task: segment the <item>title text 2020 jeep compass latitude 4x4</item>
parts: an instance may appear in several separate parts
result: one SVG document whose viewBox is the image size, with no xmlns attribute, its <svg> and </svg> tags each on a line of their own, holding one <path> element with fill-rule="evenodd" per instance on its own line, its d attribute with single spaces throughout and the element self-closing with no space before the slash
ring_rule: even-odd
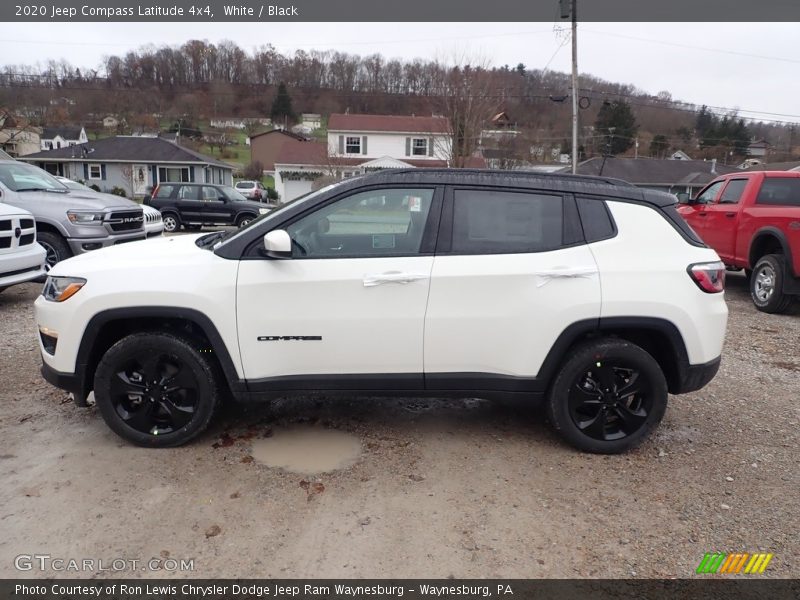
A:
<svg viewBox="0 0 800 600">
<path fill-rule="evenodd" d="M 160 239 L 147 244 L 119 246 L 59 263 L 51 272 L 36 309 L 45 378 L 72 393 L 81 406 L 92 389 L 104 420 L 121 437 L 144 446 L 176 446 L 204 431 L 222 397 L 244 400 L 311 393 L 369 396 L 403 395 L 544 398 L 551 423 L 570 443 L 583 450 L 606 453 L 620 452 L 643 440 L 664 416 L 668 395 L 698 390 L 711 380 L 718 368 L 728 315 L 723 295 L 724 266 L 677 214 L 673 196 L 599 178 L 505 172 L 417 169 L 387 171 L 338 183 L 267 213 L 241 230 Z"/>
</svg>

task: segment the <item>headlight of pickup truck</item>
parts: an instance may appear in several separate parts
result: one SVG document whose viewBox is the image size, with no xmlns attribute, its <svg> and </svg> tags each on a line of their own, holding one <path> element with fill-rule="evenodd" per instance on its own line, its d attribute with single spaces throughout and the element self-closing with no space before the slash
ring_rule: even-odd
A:
<svg viewBox="0 0 800 600">
<path fill-rule="evenodd" d="M 92 225 L 96 224 L 98 225 L 102 224 L 104 213 L 102 212 L 76 211 L 67 211 L 67 216 L 70 222 L 77 225 Z"/>
<path fill-rule="evenodd" d="M 78 292 L 86 283 L 86 279 L 73 277 L 65 277 L 49 276 L 46 281 L 42 293 L 45 299 L 54 302 L 63 302 Z"/>
</svg>

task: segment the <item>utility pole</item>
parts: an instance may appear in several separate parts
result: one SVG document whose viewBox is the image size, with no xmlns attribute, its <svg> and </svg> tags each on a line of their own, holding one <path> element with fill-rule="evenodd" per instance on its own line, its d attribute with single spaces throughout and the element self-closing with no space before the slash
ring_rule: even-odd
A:
<svg viewBox="0 0 800 600">
<path fill-rule="evenodd" d="M 571 5 L 572 31 L 571 37 L 572 45 L 572 173 L 577 174 L 578 152 L 578 81 L 577 58 L 577 0 L 571 0 L 572 6 Z"/>
</svg>

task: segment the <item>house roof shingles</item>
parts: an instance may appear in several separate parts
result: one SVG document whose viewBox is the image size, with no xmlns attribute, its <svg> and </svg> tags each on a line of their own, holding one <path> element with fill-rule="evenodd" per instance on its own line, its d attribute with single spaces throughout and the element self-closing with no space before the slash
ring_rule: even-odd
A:
<svg viewBox="0 0 800 600">
<path fill-rule="evenodd" d="M 69 160 L 98 162 L 107 161 L 139 162 L 144 163 L 199 163 L 228 168 L 233 166 L 216 159 L 191 150 L 161 138 L 128 136 L 116 136 L 58 149 L 40 152 L 20 157 L 26 161 L 35 160 Z M 85 147 L 89 152 L 85 157 L 82 152 Z"/>
<path fill-rule="evenodd" d="M 711 181 L 718 176 L 739 171 L 739 168 L 718 164 L 714 165 L 713 161 L 655 159 L 643 158 L 607 158 L 595 157 L 578 164 L 577 173 L 583 175 L 601 175 L 605 177 L 621 179 L 637 185 L 676 185 L 685 184 L 701 185 Z"/>
<path fill-rule="evenodd" d="M 444 117 L 426 116 L 428 117 L 416 116 L 378 115 L 358 114 L 331 114 L 328 121 L 328 131 L 379 132 L 438 134 L 446 134 L 449 130 L 448 120 Z"/>
</svg>

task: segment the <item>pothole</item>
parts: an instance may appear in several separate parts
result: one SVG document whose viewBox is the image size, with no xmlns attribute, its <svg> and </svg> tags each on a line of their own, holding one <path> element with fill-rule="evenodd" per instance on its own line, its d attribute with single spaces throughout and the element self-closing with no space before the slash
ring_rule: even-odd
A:
<svg viewBox="0 0 800 600">
<path fill-rule="evenodd" d="M 256 461 L 264 465 L 306 475 L 325 473 L 348 468 L 357 461 L 361 453 L 361 443 L 358 437 L 342 431 L 317 427 L 299 427 L 276 432 L 270 438 L 253 440 L 251 454 Z"/>
</svg>

